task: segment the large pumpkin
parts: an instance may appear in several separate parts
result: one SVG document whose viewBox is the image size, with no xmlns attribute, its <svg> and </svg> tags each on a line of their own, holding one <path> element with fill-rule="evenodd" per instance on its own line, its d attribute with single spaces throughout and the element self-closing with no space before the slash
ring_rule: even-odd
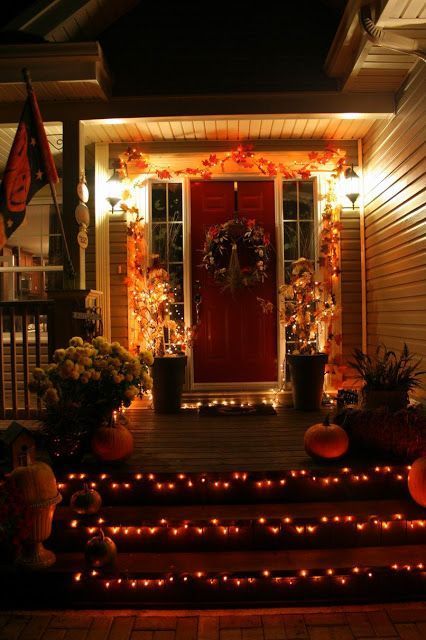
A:
<svg viewBox="0 0 426 640">
<path fill-rule="evenodd" d="M 110 425 L 103 425 L 95 431 L 92 440 L 92 450 L 97 457 L 104 461 L 120 461 L 130 456 L 133 451 L 133 437 L 131 433 L 125 426 L 117 422 Z"/>
<path fill-rule="evenodd" d="M 30 510 L 31 520 L 27 539 L 23 543 L 16 559 L 16 563 L 28 569 L 39 569 L 51 566 L 55 561 L 55 553 L 43 547 L 43 542 L 50 536 L 53 516 L 56 506 L 62 499 L 58 491 L 55 477 L 52 470 L 47 464 L 40 462 L 29 464 L 27 455 L 27 466 L 18 467 L 13 470 L 8 479 L 8 485 L 19 493 L 22 503 Z"/>
<path fill-rule="evenodd" d="M 108 565 L 112 565 L 115 561 L 117 556 L 117 549 L 115 543 L 109 537 L 105 537 L 103 530 L 99 529 L 99 534 L 91 538 L 87 543 L 85 549 L 85 557 L 87 564 L 93 567 L 103 567 Z"/>
<path fill-rule="evenodd" d="M 97 513 L 102 505 L 102 499 L 100 495 L 96 490 L 92 489 L 85 483 L 82 490 L 76 492 L 71 496 L 70 505 L 73 510 L 77 513 L 83 515 L 83 514 L 88 515 Z"/>
<path fill-rule="evenodd" d="M 57 483 L 51 467 L 42 462 L 37 462 L 25 466 L 21 466 L 14 469 L 9 478 L 9 483 L 18 491 L 22 498 L 23 504 L 31 506 L 55 499 L 58 495 Z"/>
<path fill-rule="evenodd" d="M 408 486 L 410 494 L 414 501 L 423 507 L 426 507 L 426 456 L 417 459 L 412 465 L 408 475 Z"/>
<path fill-rule="evenodd" d="M 346 431 L 338 425 L 330 423 L 327 415 L 322 423 L 315 424 L 308 428 L 304 436 L 304 444 L 306 452 L 312 457 L 317 458 L 322 458 L 330 460 L 340 458 L 347 452 L 349 445 L 349 440 Z"/>
</svg>

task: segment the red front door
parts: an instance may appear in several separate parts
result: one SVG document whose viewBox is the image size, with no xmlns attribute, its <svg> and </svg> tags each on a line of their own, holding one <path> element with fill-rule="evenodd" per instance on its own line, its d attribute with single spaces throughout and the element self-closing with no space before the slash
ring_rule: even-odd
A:
<svg viewBox="0 0 426 640">
<path fill-rule="evenodd" d="M 256 298 L 261 297 L 276 304 L 275 252 L 268 264 L 268 277 L 263 284 L 239 290 L 233 295 L 214 282 L 212 276 L 201 266 L 202 252 L 207 229 L 213 224 L 221 224 L 234 217 L 234 181 L 229 181 L 191 182 L 191 234 L 193 299 L 199 285 L 202 298 L 200 309 L 200 324 L 194 346 L 194 383 L 259 382 L 277 382 L 277 332 L 276 313 L 265 315 Z M 270 181 L 240 181 L 238 185 L 238 216 L 256 220 L 270 235 L 272 247 L 276 246 L 275 233 L 274 183 Z M 195 310 L 193 306 L 193 320 L 195 321 Z"/>
</svg>

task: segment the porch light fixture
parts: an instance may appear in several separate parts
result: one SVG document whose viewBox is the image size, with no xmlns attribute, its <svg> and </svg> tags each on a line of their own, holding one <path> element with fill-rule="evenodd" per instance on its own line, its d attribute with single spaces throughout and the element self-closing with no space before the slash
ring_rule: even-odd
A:
<svg viewBox="0 0 426 640">
<path fill-rule="evenodd" d="M 112 176 L 107 180 L 106 185 L 106 199 L 110 205 L 111 209 L 111 213 L 113 214 L 115 208 L 122 198 L 121 198 L 123 189 L 122 184 L 122 175 L 120 172 L 120 165 L 119 161 L 115 161 L 113 167 L 114 170 Z"/>
<path fill-rule="evenodd" d="M 353 210 L 355 208 L 355 204 L 360 194 L 359 176 L 355 171 L 352 163 L 351 166 L 346 169 L 345 174 L 345 194 L 347 198 L 351 201 Z"/>
</svg>

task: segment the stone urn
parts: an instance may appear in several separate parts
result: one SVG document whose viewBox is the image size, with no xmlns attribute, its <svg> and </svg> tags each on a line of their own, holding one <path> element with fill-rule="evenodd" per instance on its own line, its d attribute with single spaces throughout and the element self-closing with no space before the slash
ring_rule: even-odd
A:
<svg viewBox="0 0 426 640">
<path fill-rule="evenodd" d="M 50 537 L 54 512 L 57 504 L 63 499 L 58 491 L 55 477 L 51 468 L 43 462 L 36 462 L 25 466 L 16 467 L 9 476 L 8 483 L 21 497 L 23 505 L 27 508 L 30 514 L 30 532 L 28 538 L 24 540 L 15 562 L 22 567 L 33 570 L 41 569 L 51 566 L 56 560 L 55 554 L 44 547 L 43 542 Z"/>
</svg>

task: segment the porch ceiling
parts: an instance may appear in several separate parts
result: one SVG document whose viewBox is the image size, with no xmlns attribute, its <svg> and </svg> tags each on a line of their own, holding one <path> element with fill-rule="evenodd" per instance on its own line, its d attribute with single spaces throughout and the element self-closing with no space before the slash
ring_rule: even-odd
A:
<svg viewBox="0 0 426 640">
<path fill-rule="evenodd" d="M 62 164 L 62 123 L 50 123 L 45 125 L 46 134 L 49 142 L 52 154 L 55 158 L 55 163 L 58 169 Z M 0 172 L 2 172 L 6 164 L 7 160 L 16 132 L 16 125 L 11 126 L 0 126 Z"/>
<path fill-rule="evenodd" d="M 97 143 L 179 142 L 206 141 L 277 140 L 299 139 L 354 140 L 364 137 L 376 120 L 375 118 L 359 118 L 348 115 L 344 118 L 266 118 L 261 116 L 252 118 L 156 119 L 118 119 L 85 121 L 85 132 L 86 144 Z"/>
</svg>

